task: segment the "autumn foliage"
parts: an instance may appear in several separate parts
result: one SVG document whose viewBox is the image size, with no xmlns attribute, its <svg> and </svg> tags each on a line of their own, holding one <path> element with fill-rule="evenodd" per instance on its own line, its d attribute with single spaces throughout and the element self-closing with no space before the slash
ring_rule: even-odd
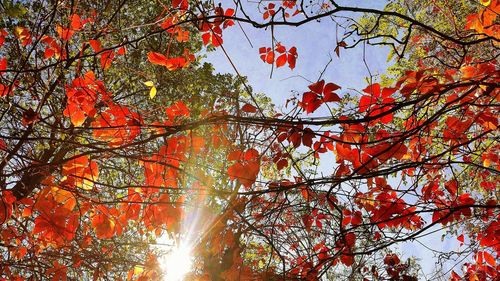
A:
<svg viewBox="0 0 500 281">
<path fill-rule="evenodd" d="M 456 12 L 453 1 L 416 1 L 411 5 L 402 0 L 381 10 L 341 5 L 333 1 L 261 1 L 256 3 L 174 0 L 161 2 L 97 1 L 4 1 L 1 6 L 0 35 L 0 280 L 161 280 L 170 271 L 161 262 L 169 250 L 161 247 L 165 236 L 178 244 L 189 242 L 194 264 L 186 280 L 419 280 L 423 261 L 401 253 L 397 249 L 438 232 L 455 247 L 435 250 L 442 272 L 433 272 L 450 280 L 498 280 L 500 268 L 500 208 L 498 203 L 500 176 L 499 91 L 500 1 L 477 1 Z M 269 45 L 253 47 L 254 53 L 244 55 L 262 66 L 263 71 L 297 71 L 302 61 L 300 46 L 282 30 L 317 22 L 337 29 L 337 40 L 332 48 L 333 56 L 344 57 L 361 43 L 376 48 L 392 48 L 394 72 L 381 77 L 369 76 L 359 89 L 346 88 L 341 80 L 323 75 L 329 64 L 316 71 L 319 75 L 275 108 L 265 96 L 253 92 L 224 47 L 242 43 L 229 41 L 226 33 L 259 28 Z M 204 52 L 216 50 L 227 55 L 237 76 L 216 74 L 210 64 L 201 62 Z M 457 262 L 443 261 L 443 255 Z"/>
</svg>

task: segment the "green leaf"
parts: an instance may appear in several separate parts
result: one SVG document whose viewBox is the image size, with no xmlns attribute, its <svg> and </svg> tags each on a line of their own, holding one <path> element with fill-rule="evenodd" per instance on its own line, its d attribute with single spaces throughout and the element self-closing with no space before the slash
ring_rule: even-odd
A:
<svg viewBox="0 0 500 281">
<path fill-rule="evenodd" d="M 4 1 L 5 9 L 5 13 L 9 16 L 15 18 L 19 18 L 26 14 L 27 13 L 27 9 L 19 3 L 14 3 L 16 4 L 5 2 Z"/>
</svg>

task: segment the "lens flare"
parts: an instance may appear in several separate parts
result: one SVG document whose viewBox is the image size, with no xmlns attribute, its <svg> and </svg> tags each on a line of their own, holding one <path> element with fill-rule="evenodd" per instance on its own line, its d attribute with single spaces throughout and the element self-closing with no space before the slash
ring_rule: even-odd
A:
<svg viewBox="0 0 500 281">
<path fill-rule="evenodd" d="M 180 281 L 184 280 L 185 275 L 191 271 L 192 263 L 192 258 L 191 247 L 185 244 L 181 244 L 176 247 L 173 247 L 171 251 L 167 255 L 163 257 L 161 263 L 164 268 L 165 276 L 163 281 Z"/>
</svg>

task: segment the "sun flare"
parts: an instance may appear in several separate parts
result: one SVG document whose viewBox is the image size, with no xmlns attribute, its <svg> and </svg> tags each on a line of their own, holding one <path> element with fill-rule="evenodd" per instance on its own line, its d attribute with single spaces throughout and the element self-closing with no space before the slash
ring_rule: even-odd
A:
<svg viewBox="0 0 500 281">
<path fill-rule="evenodd" d="M 188 245 L 180 244 L 172 249 L 163 259 L 161 263 L 163 267 L 165 274 L 164 281 L 180 281 L 184 280 L 185 275 L 191 270 L 192 262 L 192 256 L 191 249 Z"/>
</svg>

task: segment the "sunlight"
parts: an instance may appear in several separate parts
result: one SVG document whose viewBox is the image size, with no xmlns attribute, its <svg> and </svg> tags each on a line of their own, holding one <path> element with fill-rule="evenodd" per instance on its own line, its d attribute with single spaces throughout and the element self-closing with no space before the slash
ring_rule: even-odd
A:
<svg viewBox="0 0 500 281">
<path fill-rule="evenodd" d="M 192 262 L 191 248 L 188 245 L 182 244 L 172 249 L 173 250 L 162 259 L 161 263 L 166 273 L 163 281 L 180 281 L 184 280 L 185 275 L 191 270 Z"/>
<path fill-rule="evenodd" d="M 186 275 L 190 273 L 193 269 L 195 250 L 197 244 L 204 230 L 212 223 L 213 219 L 205 210 L 205 208 L 198 206 L 191 206 L 187 208 L 181 222 L 181 230 L 176 234 L 164 232 L 156 241 L 156 248 L 166 254 L 160 256 L 159 261 L 163 271 L 163 281 L 181 281 L 186 280 Z"/>
</svg>

